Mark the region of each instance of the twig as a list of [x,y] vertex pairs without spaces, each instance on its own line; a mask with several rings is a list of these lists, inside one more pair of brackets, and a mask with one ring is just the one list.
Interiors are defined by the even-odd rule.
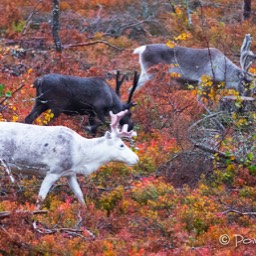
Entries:
[[[243,212],[239,210],[232,208],[232,205],[229,205],[224,202],[220,199],[218,199],[217,202],[221,204],[226,208],[227,208],[227,210],[220,212],[219,212],[215,214],[220,214],[222,215],[230,213],[235,213],[246,216],[246,215],[251,216],[256,216],[256,212],[253,211]],[[233,192],[233,189],[232,190]]]
[[[60,232],[68,234],[72,236],[78,236],[84,238],[82,239],[87,239],[87,237],[81,234],[84,230],[77,229],[71,228],[52,228],[54,229],[46,228],[39,228],[36,221],[32,223],[34,230],[41,234],[49,234],[62,233]],[[95,237],[95,235],[91,232],[89,230],[85,229],[86,231],[93,240]]]
[[113,45],[105,41],[99,40],[95,41],[86,43],[82,43],[74,44],[63,45],[63,49],[78,47],[88,46],[101,43],[120,51],[123,50],[123,49]]
[[23,29],[22,34],[23,35],[25,35],[27,31],[28,27],[30,24],[33,16],[39,12],[42,8],[41,8],[37,10],[36,9],[38,5],[42,2],[42,0],[38,0],[33,8],[32,12],[28,17],[26,21],[26,23]]
[[[213,118],[213,119],[217,125],[222,131],[223,133],[225,130],[225,128],[220,121],[215,118]],[[208,114],[210,115],[214,114],[204,105],[203,105]],[[219,113],[221,113],[220,111]]]
[[[16,211],[16,213],[30,213],[34,215],[41,214],[45,214],[49,211],[45,210],[36,210],[34,211]],[[12,213],[11,211],[3,211],[5,212],[0,212],[0,219],[6,218],[10,216]]]
[[225,211],[221,212],[221,214],[227,214],[231,212],[236,213],[242,215],[249,215],[256,216],[256,212],[242,212],[238,210],[230,208],[231,209],[229,209]]
[[234,156],[236,155],[230,154],[232,155],[227,155],[224,153],[220,151],[213,149],[201,144],[195,143],[197,144],[194,144],[195,147],[212,154],[218,154],[218,156],[225,159],[229,159],[229,161],[232,157],[232,161],[236,163],[241,163],[243,162],[239,160]]
[[200,123],[206,120],[206,119],[214,117],[220,114],[224,113],[224,111],[219,111],[221,112],[214,113],[207,116],[199,120],[190,126],[188,130],[190,132],[192,129],[193,128],[199,124]]
[[[216,123],[216,119],[215,117],[220,114],[224,113],[223,111],[219,111],[221,112],[214,113],[204,117],[204,118],[201,119],[192,124],[188,129],[188,134],[193,134],[192,129],[193,129],[201,123],[210,118],[212,118]],[[197,145],[197,147],[199,147],[198,144],[199,145],[196,140],[191,137],[193,136],[189,136],[189,138],[194,145]],[[223,133],[222,127],[219,126],[221,129]],[[208,148],[209,150],[206,151],[212,150],[209,148]],[[219,125],[219,122],[216,124]]]
[[[26,84],[21,84],[17,89],[12,92],[12,96],[17,92],[22,89],[25,85]],[[0,103],[0,105],[2,105],[4,101],[5,101],[10,97],[5,97]]]
[[119,31],[120,35],[123,31],[124,30],[128,28],[135,27],[141,24],[149,22],[150,21],[146,19],[146,20],[139,21],[136,23],[129,24],[123,25],[121,26],[119,30],[120,32]]
[[[212,154],[218,154],[218,156],[224,159],[228,159],[228,160],[232,159],[232,161],[239,164],[243,163],[241,160],[237,159],[235,155],[234,154],[228,155],[223,152],[220,151],[209,147],[206,145],[201,143],[197,143],[196,140],[190,137],[190,139],[194,145],[195,147]],[[191,130],[197,126],[199,124],[207,119],[212,118],[215,122],[217,121],[217,126],[218,124],[222,131],[225,131],[222,129],[225,129],[224,127],[222,128],[222,124],[218,121],[214,118],[218,115],[224,113],[224,111],[221,111],[216,113],[210,114],[207,116],[199,120],[190,126],[188,130],[190,135],[191,134],[192,134]],[[206,109],[209,114],[210,112]]]

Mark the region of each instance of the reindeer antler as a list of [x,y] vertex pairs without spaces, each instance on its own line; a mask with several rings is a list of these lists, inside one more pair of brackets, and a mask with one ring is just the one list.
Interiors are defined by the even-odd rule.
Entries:
[[251,66],[256,58],[256,56],[250,49],[252,42],[252,38],[250,34],[246,34],[246,35],[244,39],[243,44],[242,44],[240,52],[241,52],[240,57],[240,64],[243,71],[247,74],[251,76],[255,77],[255,74],[250,73],[249,70]]
[[135,71],[134,74],[133,86],[132,87],[128,97],[127,104],[132,104],[132,101],[131,103],[133,95],[138,85],[139,77],[139,75],[137,71]]
[[110,113],[111,121],[111,125],[110,123],[111,130],[117,137],[122,138],[122,137],[131,138],[138,135],[137,134],[137,133],[132,130],[130,131],[128,131],[128,126],[127,124],[123,125],[122,129],[120,130],[119,126],[119,122],[122,118],[128,111],[129,110],[125,110],[115,114],[114,115],[112,111],[108,112]]
[[120,72],[118,69],[116,76],[116,93],[120,98],[120,88],[126,78],[126,74],[125,76],[124,74],[120,80]]

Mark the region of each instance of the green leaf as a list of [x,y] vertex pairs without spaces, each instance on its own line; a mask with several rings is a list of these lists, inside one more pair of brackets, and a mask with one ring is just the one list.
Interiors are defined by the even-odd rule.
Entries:
[[12,96],[12,92],[11,91],[7,91],[5,94],[6,97],[11,97]]
[[235,106],[238,108],[242,107],[241,106],[241,102],[235,102]]
[[0,84],[0,96],[3,96],[4,92],[4,84]]
[[256,173],[256,166],[254,165],[252,165],[248,167],[250,175],[255,175]]
[[247,157],[251,162],[253,159],[254,158],[253,153],[249,153],[248,152]]
[[232,154],[229,152],[225,152],[225,156],[230,157]]

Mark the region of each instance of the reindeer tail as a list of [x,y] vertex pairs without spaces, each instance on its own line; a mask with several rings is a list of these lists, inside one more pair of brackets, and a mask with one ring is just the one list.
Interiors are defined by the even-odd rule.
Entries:
[[145,45],[143,46],[141,46],[137,48],[133,51],[133,54],[141,54],[145,51],[146,47]]

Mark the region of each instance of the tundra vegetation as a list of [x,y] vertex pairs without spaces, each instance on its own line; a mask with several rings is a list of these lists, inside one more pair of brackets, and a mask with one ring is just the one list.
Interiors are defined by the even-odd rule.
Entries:
[[[133,149],[139,157],[139,163],[131,167],[116,162],[103,166],[96,172],[87,177],[77,176],[84,198],[85,206],[81,205],[67,185],[64,176],[54,185],[38,211],[36,207],[37,194],[42,180],[32,176],[22,176],[14,174],[15,182],[11,182],[2,165],[0,169],[0,255],[195,255],[254,255],[256,234],[256,189],[256,120],[254,95],[248,100],[238,96],[236,91],[225,89],[223,82],[215,85],[208,76],[201,76],[201,87],[189,86],[190,90],[183,90],[176,82],[179,73],[169,73],[170,66],[160,64],[151,68],[157,75],[134,93],[133,100],[137,105],[131,108],[134,129],[138,135],[133,144]],[[118,69],[129,78],[124,81],[120,91],[123,99],[127,99],[135,70],[140,70],[138,55],[133,55],[133,50],[143,45],[162,43],[170,47],[179,46],[193,48],[216,48],[239,67],[241,45],[246,34],[252,34],[251,50],[255,53],[256,21],[256,3],[248,1],[219,0],[215,1],[158,1],[118,0],[78,1],[64,0],[59,2],[59,13],[57,13],[58,1],[44,0],[33,1],[1,0],[0,8],[0,121],[23,122],[33,107],[36,92],[32,85],[36,78],[52,73],[82,77],[102,77],[114,89],[116,85],[115,74]],[[57,118],[48,109],[33,122],[38,125],[46,125],[52,120],[51,126],[65,125],[88,139],[93,137],[85,131],[86,115],[67,116],[62,114]],[[197,102],[197,95],[206,95],[204,102]],[[255,74],[255,65],[251,64],[249,72]],[[59,24],[51,21],[53,16],[59,18]],[[108,126],[101,126],[99,132],[104,133]],[[224,96],[233,101],[221,101]],[[52,28],[58,29],[52,34]],[[229,241],[222,234],[229,236]]]

